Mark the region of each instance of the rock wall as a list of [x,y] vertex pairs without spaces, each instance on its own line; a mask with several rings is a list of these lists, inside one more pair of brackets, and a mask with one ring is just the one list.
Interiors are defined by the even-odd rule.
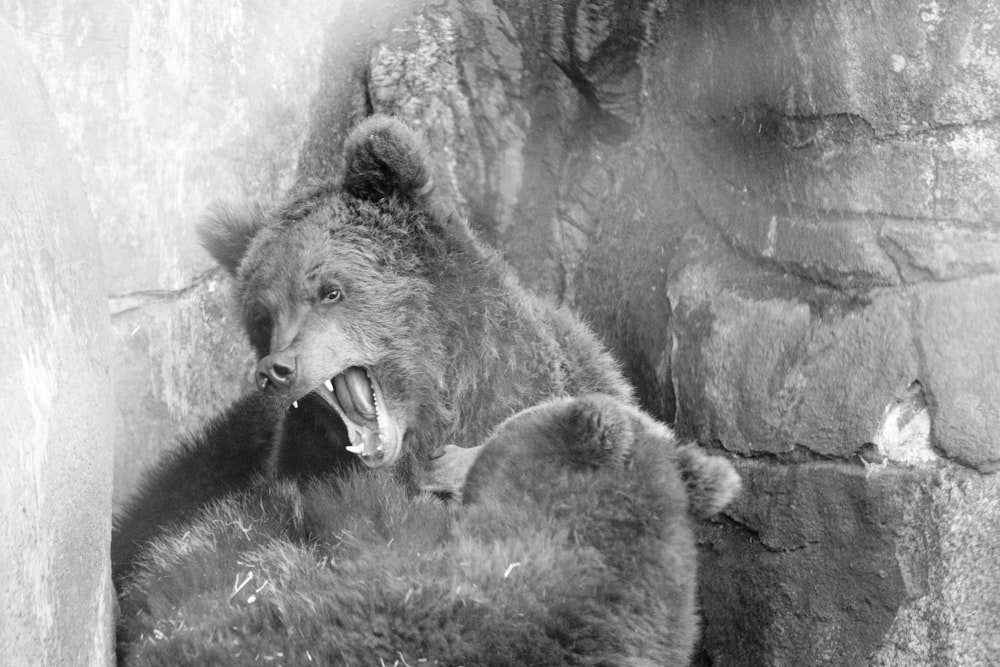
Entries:
[[695,210],[667,268],[678,428],[741,459],[749,491],[725,521],[705,529],[705,657],[715,664],[991,664],[1000,645],[999,439],[1000,351],[992,342],[1000,331],[1000,174],[996,159],[1000,127],[1000,33],[993,32],[1000,13],[994,3],[800,3],[759,2],[737,7],[675,4],[668,20],[656,23],[647,71],[650,97],[644,129],[674,126],[669,135],[654,129],[670,159],[680,193]]
[[116,386],[120,392],[117,489],[127,492],[136,471],[181,428],[195,424],[243,389],[248,353],[223,304],[226,287],[191,243],[191,219],[216,197],[273,196],[295,179],[333,173],[347,127],[372,110],[398,114],[427,135],[440,168],[436,179],[488,240],[502,248],[525,281],[582,310],[618,353],[647,408],[708,448],[728,453],[742,469],[748,490],[722,521],[702,526],[704,644],[697,660],[702,665],[987,665],[1000,648],[1000,353],[994,343],[1000,331],[1000,12],[993,2],[634,0],[347,1],[328,10],[304,1],[273,11],[235,0],[211,9],[155,2],[108,17],[106,2],[92,1],[75,20],[57,3],[7,4],[45,72],[74,152],[81,156],[112,268]]
[[111,382],[108,364],[110,328],[96,228],[87,206],[76,163],[71,160],[37,71],[11,28],[0,20],[0,313],[3,371],[0,377],[0,457],[0,559],[4,570],[0,582],[0,654],[5,665],[105,665],[113,663],[111,580],[109,558],[113,429]]
[[116,505],[132,490],[141,471],[182,432],[192,430],[248,389],[252,355],[229,311],[225,283],[195,239],[194,226],[211,202],[280,192],[294,182],[297,158],[308,127],[310,103],[317,90],[326,29],[341,3],[304,0],[274,4],[237,0],[207,3],[167,0],[136,3],[102,0],[65,3],[52,0],[0,0],[0,17],[7,19],[25,42],[44,79],[73,158],[79,162],[105,260],[113,330],[112,369],[117,396],[115,478]]

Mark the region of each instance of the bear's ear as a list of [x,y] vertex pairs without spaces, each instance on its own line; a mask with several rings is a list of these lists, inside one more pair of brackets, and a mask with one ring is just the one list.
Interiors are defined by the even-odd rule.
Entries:
[[260,204],[255,203],[235,206],[227,204],[216,204],[210,207],[209,213],[196,229],[202,244],[212,256],[230,275],[235,276],[240,263],[251,241],[266,224],[267,218],[263,208]]
[[421,202],[434,190],[425,147],[416,134],[399,121],[384,115],[374,115],[359,124],[349,135],[345,142],[345,171],[342,183],[345,191],[356,198],[375,201],[393,197]]
[[687,487],[692,515],[700,519],[709,518],[717,514],[733,500],[740,491],[742,484],[739,474],[728,460],[722,457],[705,454],[697,445],[688,444],[678,448],[678,461],[682,477]]

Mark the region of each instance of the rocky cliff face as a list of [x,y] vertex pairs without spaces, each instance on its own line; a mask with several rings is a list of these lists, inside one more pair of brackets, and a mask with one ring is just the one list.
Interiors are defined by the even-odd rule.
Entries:
[[88,210],[77,164],[73,163],[35,66],[12,29],[0,21],[0,195],[0,338],[4,373],[0,374],[0,556],[3,574],[0,578],[0,654],[5,665],[101,665],[113,662],[113,601],[110,571],[111,493],[113,441],[113,397],[109,366],[110,330],[101,257],[94,220]]
[[238,1],[221,3],[145,2],[133,5],[107,0],[71,3],[0,0],[0,14],[20,35],[41,72],[72,155],[80,166],[103,252],[115,342],[112,369],[117,392],[115,479],[115,501],[121,502],[143,469],[183,431],[192,429],[252,386],[248,379],[252,355],[228,308],[227,286],[195,239],[194,226],[212,201],[279,193],[294,182],[297,158],[308,127],[310,101],[318,88],[326,28],[340,3],[302,0],[274,5]]
[[[620,355],[647,408],[705,446],[728,454],[740,465],[748,490],[722,520],[702,527],[705,639],[699,662],[718,665],[989,664],[1000,647],[1000,338],[1000,11],[992,2],[637,0],[350,2],[339,8],[321,41],[300,8],[277,23],[315,47],[300,58],[282,52],[282,41],[260,43],[277,62],[300,64],[309,84],[279,104],[243,89],[247,70],[218,61],[220,86],[204,99],[287,110],[282,122],[235,124],[225,168],[245,179],[222,194],[282,187],[293,177],[327,174],[348,126],[370,111],[394,112],[426,134],[440,167],[436,179],[488,240],[502,248],[527,282],[582,310]],[[219,298],[191,271],[186,279],[151,282],[176,292],[137,295],[124,277],[117,289],[120,381],[141,397],[124,403],[119,451],[130,451],[153,429],[159,448],[178,424],[194,421],[238,391],[246,352],[235,332],[218,341]],[[101,110],[73,108],[66,95],[60,113],[69,128],[101,117]],[[191,44],[192,52],[246,41],[220,29]],[[247,26],[273,20],[237,2]],[[189,235],[191,221],[175,219],[162,234]],[[91,202],[115,202],[102,183],[93,182]],[[276,87],[300,79],[275,68]],[[136,220],[135,238],[155,233]],[[177,155],[157,153],[150,160],[167,164]],[[105,244],[122,245],[108,229]]]

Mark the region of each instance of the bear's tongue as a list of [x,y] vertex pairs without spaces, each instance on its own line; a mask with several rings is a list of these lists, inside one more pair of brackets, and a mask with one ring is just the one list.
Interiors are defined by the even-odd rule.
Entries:
[[360,425],[371,422],[377,430],[377,415],[373,397],[373,391],[365,370],[359,367],[352,367],[333,378],[334,389],[338,401],[346,416]]

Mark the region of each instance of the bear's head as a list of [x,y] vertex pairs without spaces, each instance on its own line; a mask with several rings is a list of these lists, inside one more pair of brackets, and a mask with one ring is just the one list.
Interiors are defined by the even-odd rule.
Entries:
[[358,125],[345,142],[345,169],[339,181],[297,187],[284,204],[274,207],[217,208],[198,230],[203,243],[216,260],[236,279],[235,295],[249,338],[259,357],[255,373],[257,387],[274,395],[285,409],[295,409],[304,398],[311,408],[333,411],[343,420],[352,444],[347,448],[372,467],[393,465],[400,457],[403,437],[417,407],[412,397],[433,395],[440,385],[442,337],[430,320],[436,293],[429,277],[449,274],[448,245],[455,242],[445,229],[456,222],[436,201],[424,147],[402,123],[377,115]]
[[[485,443],[468,472],[461,495],[464,503],[473,505],[485,503],[501,507],[551,504],[554,499],[562,508],[578,497],[589,503],[595,493],[593,470],[622,470],[620,477],[607,477],[611,495],[629,494],[628,485],[642,485],[642,476],[653,479],[646,487],[665,490],[675,486],[675,500],[696,518],[705,519],[715,516],[737,496],[742,485],[739,475],[727,458],[707,454],[694,443],[680,443],[671,429],[636,407],[617,398],[602,394],[553,399],[516,413],[498,426]],[[605,517],[614,514],[609,505]]]

